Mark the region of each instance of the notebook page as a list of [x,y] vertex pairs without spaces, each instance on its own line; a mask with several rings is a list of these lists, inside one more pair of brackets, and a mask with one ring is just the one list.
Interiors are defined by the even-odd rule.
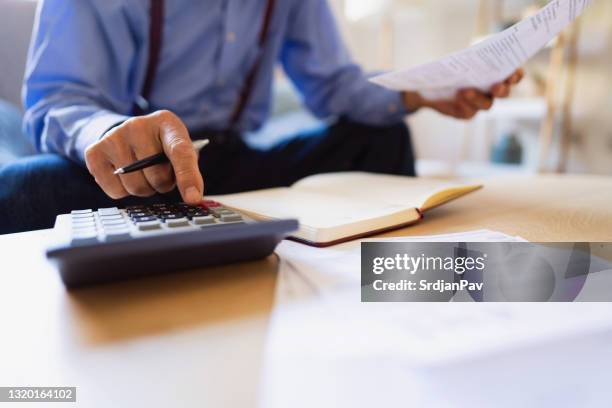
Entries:
[[378,200],[374,198],[355,199],[351,196],[322,191],[294,189],[274,189],[221,196],[210,196],[210,199],[221,202],[225,206],[239,210],[248,214],[270,219],[297,218],[303,226],[318,229],[332,228],[357,222],[374,219],[408,210],[413,210],[413,208],[400,200]]
[[327,197],[336,196],[351,198],[351,203],[360,202],[366,202],[370,205],[380,207],[401,209],[416,208],[420,209],[433,196],[448,189],[457,189],[466,188],[467,190],[479,187],[478,185],[468,185],[440,179],[422,178],[355,172],[345,172],[312,176],[301,180],[292,187],[292,191],[309,192],[316,192]]

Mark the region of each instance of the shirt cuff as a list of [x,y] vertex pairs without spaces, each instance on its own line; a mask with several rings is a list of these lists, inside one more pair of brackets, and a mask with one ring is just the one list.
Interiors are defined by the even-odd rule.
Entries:
[[387,92],[381,102],[382,111],[380,117],[384,123],[381,124],[399,123],[404,121],[409,112],[404,102],[401,92],[385,90]]
[[96,142],[107,132],[114,127],[124,122],[130,118],[130,116],[123,115],[108,111],[101,111],[92,116],[86,125],[83,126],[75,142],[74,149],[79,160],[83,163],[85,163],[85,150],[92,144]]
[[395,92],[395,96],[394,100],[390,103],[390,109],[395,113],[402,119],[406,116],[414,112],[408,110],[404,101],[403,94],[402,92]]

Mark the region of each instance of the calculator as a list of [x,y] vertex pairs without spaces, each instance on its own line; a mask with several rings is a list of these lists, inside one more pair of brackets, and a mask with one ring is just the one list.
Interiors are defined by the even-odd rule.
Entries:
[[205,267],[261,259],[271,254],[282,239],[298,228],[297,220],[257,221],[213,201],[204,201],[199,205],[190,205],[183,203],[169,204],[140,205],[123,208],[106,208],[77,210],[57,216],[54,230],[58,236],[55,245],[47,250],[47,257],[57,266],[63,283],[70,288]]

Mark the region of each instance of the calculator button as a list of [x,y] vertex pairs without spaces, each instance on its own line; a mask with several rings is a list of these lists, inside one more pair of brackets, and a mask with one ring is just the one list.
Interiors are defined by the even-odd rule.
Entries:
[[167,207],[160,207],[156,208],[152,208],[151,211],[153,213],[158,214],[162,213],[166,211],[170,211],[171,210]]
[[157,217],[148,215],[146,216],[133,217],[133,221],[136,223],[144,223],[148,222],[157,221]]
[[208,208],[219,207],[221,206],[221,204],[217,202],[208,200],[204,200],[202,204],[206,207]]
[[115,207],[111,207],[113,208],[104,208],[98,209],[98,214],[101,216],[105,216],[120,215],[119,209]]
[[174,212],[167,208],[163,209],[160,210],[155,212],[159,215],[170,215],[174,213]]
[[90,222],[73,222],[72,225],[72,229],[96,229],[96,223],[92,221]]
[[134,219],[135,218],[139,218],[144,217],[153,216],[154,214],[148,211],[142,211],[138,212],[130,213],[130,217]]
[[103,228],[104,233],[120,232],[125,231],[125,232],[129,232],[129,227],[126,225],[110,225],[112,226],[107,226]]
[[174,214],[162,215],[158,216],[163,220],[173,220],[182,219],[186,217],[181,213],[172,213]]
[[84,215],[91,214],[94,212],[90,209],[85,209],[87,210],[75,210],[71,212],[71,215]]
[[161,229],[161,224],[157,221],[151,221],[149,222],[142,222],[137,224],[138,229],[141,231],[148,231]]
[[119,224],[115,225],[105,225],[103,228],[104,232],[112,231],[129,230],[130,227],[126,224]]
[[79,223],[74,223],[73,221],[72,226],[72,228],[75,229],[81,229],[85,228],[92,229],[96,229],[96,225],[94,222],[84,223],[83,222]]
[[75,231],[89,231],[87,230],[96,231],[96,229],[97,229],[95,224],[73,224],[72,226],[72,230]]
[[209,213],[209,211],[199,207],[194,207],[190,208],[184,209],[184,211],[187,215],[192,216],[201,216],[208,215]]
[[222,214],[220,220],[222,222],[238,222],[243,220],[241,215],[237,214]]
[[204,216],[194,216],[192,220],[194,224],[199,225],[206,225],[215,224],[216,222],[215,218],[211,215],[208,215]]
[[209,211],[206,210],[198,207],[199,208],[190,208],[184,211],[187,213],[190,214],[195,214],[206,213],[204,214],[208,215]]
[[167,226],[171,228],[182,227],[190,225],[187,218],[179,218],[177,219],[168,219],[166,222]]
[[118,220],[122,220],[124,219],[122,215],[118,214],[116,215],[102,215],[100,218],[102,222],[113,221]]
[[73,233],[71,241],[71,245],[79,245],[96,243],[98,242],[97,235],[96,231],[89,231],[85,232],[77,232]]
[[122,221],[126,221],[126,217],[125,219],[122,215],[118,215],[116,216],[106,216],[100,217],[100,221],[103,223],[107,222]]
[[223,215],[229,214],[233,214],[232,212],[226,209],[221,209],[213,208],[209,211],[213,214],[212,215],[218,218],[222,216]]
[[120,241],[128,239],[132,238],[131,237],[128,230],[124,229],[119,229],[121,230],[113,230],[105,231],[105,241],[108,242]]
[[86,214],[74,214],[71,216],[72,220],[89,220],[94,218],[94,217],[93,213],[90,213]]
[[109,228],[126,227],[127,225],[125,221],[123,220],[110,220],[108,221],[103,221],[102,224],[105,229]]
[[72,218],[72,223],[73,225],[78,224],[95,224],[95,220],[93,217],[90,217],[86,218]]
[[141,212],[136,212],[130,213],[128,214],[130,218],[134,218],[151,216],[155,216],[155,213],[147,211],[139,211]]

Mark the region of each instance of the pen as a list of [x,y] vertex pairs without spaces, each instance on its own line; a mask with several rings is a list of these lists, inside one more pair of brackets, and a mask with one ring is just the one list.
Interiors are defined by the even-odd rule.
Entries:
[[[158,154],[151,156],[135,162],[127,166],[115,170],[114,174],[118,175],[130,173],[144,169],[155,165],[169,162],[169,158],[163,152]],[[193,142],[193,146],[195,150],[199,153],[202,149],[210,143],[210,139],[205,139],[203,140],[198,140]]]

